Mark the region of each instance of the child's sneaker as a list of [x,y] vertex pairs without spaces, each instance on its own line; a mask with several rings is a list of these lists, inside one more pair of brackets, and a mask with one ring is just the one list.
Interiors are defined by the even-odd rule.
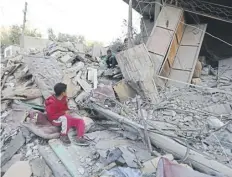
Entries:
[[89,146],[90,144],[88,141],[82,138],[78,139],[76,139],[75,144],[79,145],[80,146]]
[[60,140],[65,144],[71,144],[71,142],[68,136],[66,135],[64,136],[60,136]]

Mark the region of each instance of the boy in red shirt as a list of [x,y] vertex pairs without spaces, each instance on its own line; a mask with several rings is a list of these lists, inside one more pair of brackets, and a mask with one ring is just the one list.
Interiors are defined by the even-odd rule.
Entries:
[[61,141],[67,144],[70,144],[71,142],[68,136],[68,133],[69,129],[73,127],[76,128],[77,134],[77,143],[80,145],[88,145],[88,144],[83,138],[85,130],[85,125],[83,120],[81,119],[75,118],[68,114],[67,113],[68,109],[69,110],[67,102],[67,94],[66,96],[67,85],[63,83],[59,83],[55,85],[54,89],[55,95],[53,95],[46,99],[45,103],[48,120],[55,126],[61,126],[61,135],[60,137]]

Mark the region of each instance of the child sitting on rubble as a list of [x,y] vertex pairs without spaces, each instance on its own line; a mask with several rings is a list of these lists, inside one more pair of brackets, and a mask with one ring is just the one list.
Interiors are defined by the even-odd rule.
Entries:
[[61,131],[60,138],[62,142],[66,144],[70,144],[71,142],[68,136],[69,129],[73,127],[76,128],[77,134],[77,141],[76,139],[77,144],[82,145],[88,145],[87,141],[83,139],[84,134],[85,130],[85,125],[83,120],[81,119],[75,118],[68,114],[68,110],[69,110],[67,102],[67,94],[66,96],[67,85],[63,83],[58,83],[54,86],[54,90],[55,94],[46,99],[45,103],[48,120],[55,126],[61,126]]

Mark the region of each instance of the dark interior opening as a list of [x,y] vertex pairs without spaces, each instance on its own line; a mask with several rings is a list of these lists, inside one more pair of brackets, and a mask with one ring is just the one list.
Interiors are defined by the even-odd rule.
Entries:
[[207,25],[207,29],[204,38],[200,54],[200,56],[205,56],[208,64],[212,65],[213,67],[217,67],[218,60],[226,59],[227,58],[232,57],[232,46],[229,45],[207,34],[208,33],[209,33],[231,44],[232,44],[232,23],[226,22],[211,18],[198,15],[189,12],[185,12],[185,19],[187,24],[197,24],[201,23],[202,24],[206,23]]

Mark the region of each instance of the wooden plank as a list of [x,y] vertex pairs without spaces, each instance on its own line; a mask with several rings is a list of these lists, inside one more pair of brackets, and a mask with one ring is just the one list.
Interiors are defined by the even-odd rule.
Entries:
[[43,157],[47,164],[51,169],[53,173],[54,176],[57,177],[71,177],[71,176],[68,172],[67,170],[62,163],[61,164],[59,159],[55,154],[50,147],[41,146],[40,145],[38,149],[40,154]]
[[160,75],[164,77],[169,77],[169,76],[171,69],[167,60],[166,60],[161,71]]
[[1,157],[1,167],[7,163],[5,162],[8,162],[17,151],[24,145],[25,141],[25,139],[22,133],[23,132],[19,132],[13,140],[12,139],[8,147]]
[[176,36],[178,44],[180,44],[180,43],[182,39],[185,28],[184,22],[185,24],[184,15],[183,13],[180,20],[180,24],[179,22],[176,32]]
[[179,45],[178,45],[176,37],[174,37],[171,44],[169,52],[167,57],[170,68],[172,68],[174,61],[174,59],[176,55]]
[[31,168],[28,161],[19,161],[17,162],[11,166],[7,172],[5,173],[3,177],[31,177],[32,173]]

